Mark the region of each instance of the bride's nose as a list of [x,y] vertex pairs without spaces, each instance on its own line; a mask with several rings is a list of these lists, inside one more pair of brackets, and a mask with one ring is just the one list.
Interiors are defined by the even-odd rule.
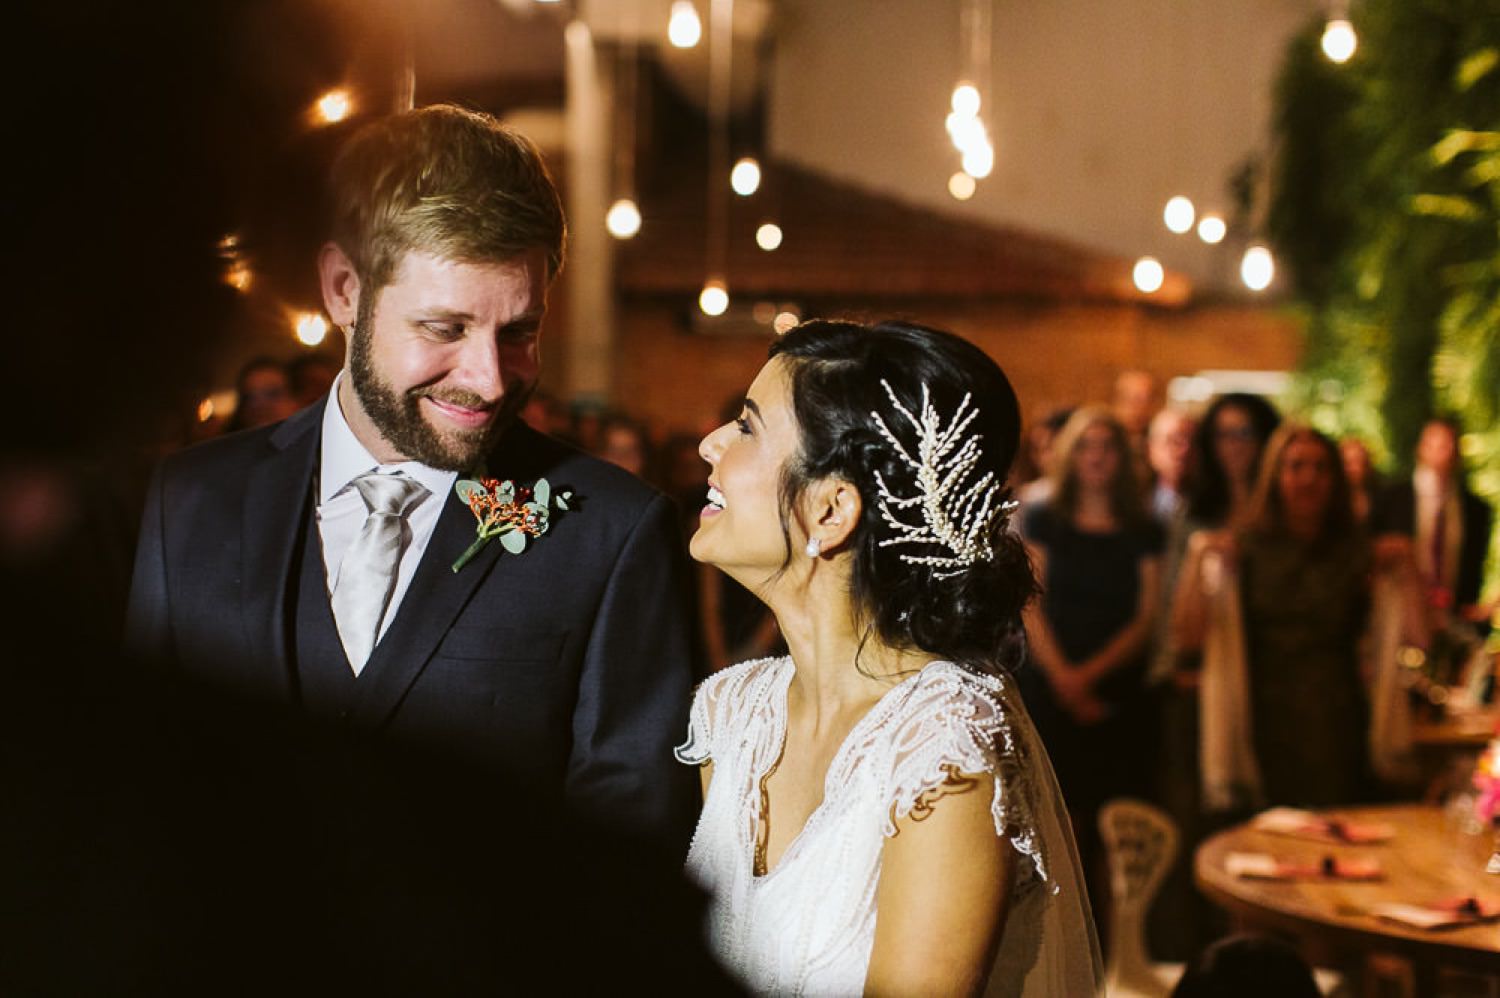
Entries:
[[711,466],[715,466],[723,450],[723,435],[729,424],[725,424],[712,431],[701,440],[698,449],[699,456]]

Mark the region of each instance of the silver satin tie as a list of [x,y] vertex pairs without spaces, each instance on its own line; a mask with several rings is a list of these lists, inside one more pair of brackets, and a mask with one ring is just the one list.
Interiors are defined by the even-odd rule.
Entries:
[[361,672],[377,642],[381,621],[393,592],[405,539],[405,517],[429,492],[422,484],[410,478],[372,472],[355,479],[353,483],[367,506],[368,514],[360,532],[345,553],[331,602],[335,622],[350,665],[356,675]]

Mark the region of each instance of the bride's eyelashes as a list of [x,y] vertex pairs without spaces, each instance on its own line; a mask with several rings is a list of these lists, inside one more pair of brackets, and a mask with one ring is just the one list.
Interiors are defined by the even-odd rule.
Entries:
[[752,435],[752,432],[749,420],[743,413],[734,420],[740,434],[745,435]]

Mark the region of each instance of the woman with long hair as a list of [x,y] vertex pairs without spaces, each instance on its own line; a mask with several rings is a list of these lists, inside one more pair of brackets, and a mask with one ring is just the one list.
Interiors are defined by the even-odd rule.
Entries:
[[690,550],[762,597],[776,617],[791,654],[745,662],[714,674],[697,690],[681,760],[700,765],[706,800],[688,859],[688,870],[713,894],[709,931],[715,952],[750,989],[761,993],[1087,995],[1099,990],[1100,964],[1065,815],[1049,765],[1010,677],[1024,607],[1037,588],[1024,549],[1007,526],[1006,472],[1019,442],[1016,397],[1001,370],[976,347],[950,334],[906,324],[809,321],[776,340],[736,419],[707,435],[700,450],[710,467],[708,500]]
[[1076,412],[1060,434],[1052,466],[1053,494],[1048,502],[1028,508],[1022,529],[1043,587],[1042,599],[1027,609],[1026,622],[1031,662],[1022,684],[1072,814],[1086,872],[1094,882],[1102,856],[1096,827],[1098,810],[1109,796],[1144,796],[1152,784],[1155,726],[1145,688],[1148,652],[1157,600],[1162,531],[1144,505],[1126,430],[1106,408],[1089,406]]
[[[1367,707],[1357,651],[1368,608],[1372,561],[1369,541],[1356,523],[1337,445],[1306,424],[1284,424],[1271,439],[1243,522],[1226,530],[1197,532],[1191,540],[1183,572],[1182,598],[1174,618],[1175,637],[1182,648],[1203,648],[1221,631],[1238,632],[1237,645],[1205,664],[1203,718],[1206,734],[1202,767],[1208,805],[1230,807],[1270,804],[1328,806],[1358,802],[1368,790]],[[1216,614],[1213,601],[1231,602]]]

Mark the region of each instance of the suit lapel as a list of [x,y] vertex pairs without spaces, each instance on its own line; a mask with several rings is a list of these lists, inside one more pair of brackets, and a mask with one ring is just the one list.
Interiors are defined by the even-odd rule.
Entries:
[[[513,573],[521,562],[516,557],[501,559],[503,548],[497,539],[490,542],[456,574],[450,566],[474,540],[476,521],[471,511],[450,491],[424,555],[403,598],[396,617],[374,651],[366,670],[371,682],[363,686],[354,711],[355,719],[366,724],[380,725],[397,708],[479,586],[496,573]],[[532,482],[540,473],[530,459],[532,431],[518,423],[489,460],[490,473],[495,477],[512,479],[521,484]]]
[[287,691],[291,671],[287,642],[288,588],[296,544],[304,529],[303,516],[308,515],[313,475],[317,462],[322,405],[314,405],[289,418],[270,438],[270,452],[251,469],[245,491],[241,516],[242,536],[241,610],[246,641],[252,653],[252,661],[265,664],[265,683],[279,692]]

